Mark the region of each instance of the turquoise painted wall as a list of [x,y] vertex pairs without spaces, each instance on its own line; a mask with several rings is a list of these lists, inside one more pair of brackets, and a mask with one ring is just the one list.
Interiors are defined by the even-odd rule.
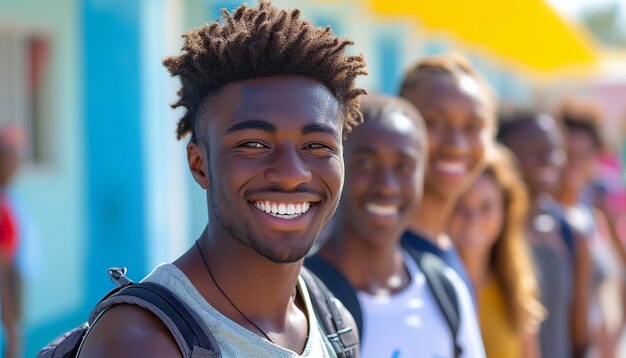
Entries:
[[50,144],[49,162],[39,166],[24,168],[16,182],[16,193],[28,213],[37,232],[36,250],[27,254],[42,259],[30,264],[25,282],[26,297],[25,308],[25,335],[28,347],[27,356],[33,356],[32,347],[47,338],[45,322],[59,322],[74,314],[84,298],[84,262],[83,258],[85,231],[83,184],[82,118],[81,114],[82,106],[80,44],[81,33],[78,21],[76,0],[62,0],[56,1],[34,0],[4,1],[0,2],[0,25],[35,31],[49,36],[51,41],[50,66],[45,90],[49,98],[44,109]]

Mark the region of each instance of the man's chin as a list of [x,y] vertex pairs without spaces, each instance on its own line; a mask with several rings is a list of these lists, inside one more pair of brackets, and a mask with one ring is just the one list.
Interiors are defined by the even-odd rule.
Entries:
[[301,252],[303,251],[284,253],[280,254],[276,253],[261,253],[261,255],[273,263],[278,264],[291,264],[297,262],[301,260],[305,257],[309,250],[308,250]]
[[[256,246],[255,251],[270,261],[277,264],[289,264],[297,262],[303,259],[311,249],[315,240],[308,239],[307,243],[300,246],[274,247],[266,247]],[[285,240],[301,240],[303,239],[292,238],[291,238]]]

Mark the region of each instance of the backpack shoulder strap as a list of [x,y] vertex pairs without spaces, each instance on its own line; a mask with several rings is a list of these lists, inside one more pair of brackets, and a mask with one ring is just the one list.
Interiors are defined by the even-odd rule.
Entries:
[[445,318],[450,330],[453,339],[454,357],[460,357],[462,353],[462,349],[458,341],[458,334],[460,323],[460,316],[458,300],[456,291],[453,285],[444,273],[446,267],[444,262],[437,256],[429,252],[416,250],[406,246],[405,248],[413,258],[424,274],[427,282]]
[[573,256],[575,252],[575,238],[573,229],[569,223],[563,217],[558,217],[557,220],[559,223],[559,227],[562,238],[567,248],[569,253]]
[[301,271],[301,275],[306,284],[311,300],[314,312],[334,350],[339,358],[350,358],[354,357],[357,346],[357,341],[356,334],[353,329],[344,319],[341,312],[341,304],[326,286],[313,274],[303,267]]
[[195,316],[173,293],[166,288],[158,284],[150,282],[130,283],[100,302],[91,313],[89,320],[90,327],[111,307],[118,304],[134,304],[151,312],[163,322],[174,338],[185,357],[194,357],[216,358],[221,356],[219,348],[215,339],[211,332],[202,328]]
[[332,293],[346,308],[352,315],[357,325],[358,330],[361,337],[363,336],[363,318],[361,306],[357,296],[356,290],[343,274],[325,260],[318,255],[314,255],[306,259],[304,264],[306,268],[324,283],[324,284]]

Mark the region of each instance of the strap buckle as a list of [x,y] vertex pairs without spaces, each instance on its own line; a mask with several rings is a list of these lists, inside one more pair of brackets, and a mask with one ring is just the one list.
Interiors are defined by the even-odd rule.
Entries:
[[127,269],[126,267],[113,267],[108,269],[108,273],[109,275],[111,280],[119,287],[124,287],[133,282],[124,276],[126,275]]
[[354,335],[352,331],[352,327],[344,327],[335,333],[326,335],[329,341],[333,347],[339,358],[349,358],[354,356],[354,350],[357,344],[354,339]]

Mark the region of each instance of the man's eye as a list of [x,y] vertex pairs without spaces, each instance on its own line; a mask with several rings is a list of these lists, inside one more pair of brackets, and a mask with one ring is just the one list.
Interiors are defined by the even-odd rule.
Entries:
[[325,145],[320,143],[312,143],[306,146],[310,149],[324,149],[329,148]]
[[355,168],[356,168],[360,170],[370,170],[374,167],[374,163],[372,160],[363,158],[364,159],[359,159],[354,161]]
[[484,127],[481,125],[483,124],[471,122],[473,123],[469,123],[465,128],[466,132],[473,133],[479,132]]
[[424,121],[428,130],[438,130],[444,127],[444,124],[442,120],[434,117],[424,117]]
[[415,164],[414,163],[409,161],[405,161],[398,164],[398,170],[403,173],[408,173],[412,172],[415,168]]
[[254,141],[251,141],[243,143],[239,146],[247,148],[252,148],[256,149],[265,148],[266,146],[259,142]]

